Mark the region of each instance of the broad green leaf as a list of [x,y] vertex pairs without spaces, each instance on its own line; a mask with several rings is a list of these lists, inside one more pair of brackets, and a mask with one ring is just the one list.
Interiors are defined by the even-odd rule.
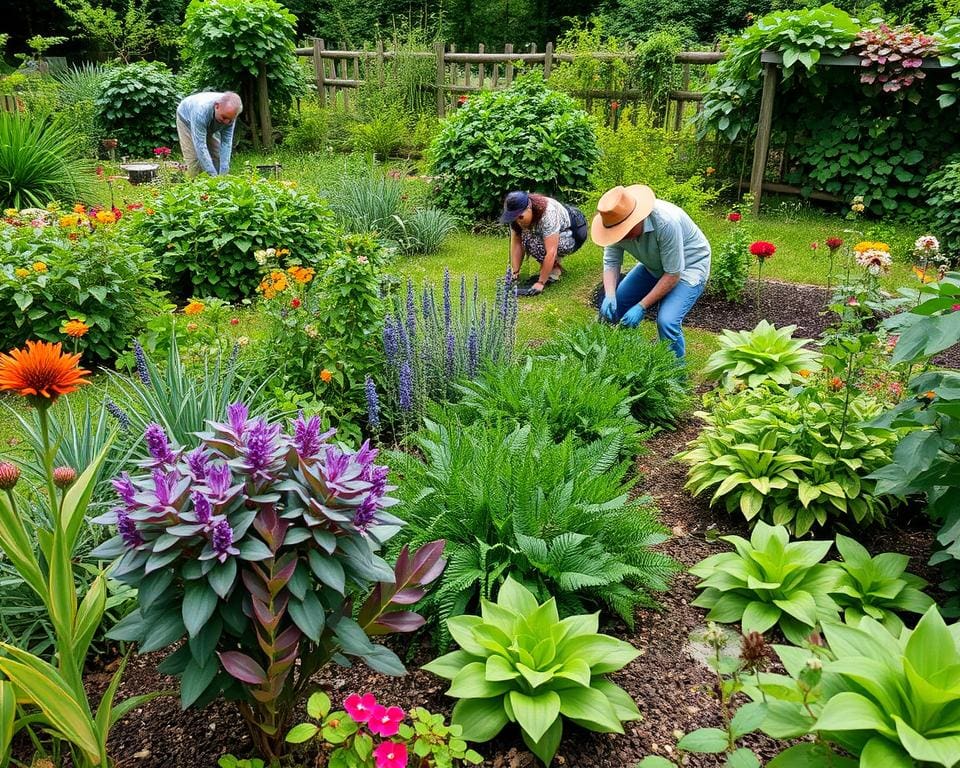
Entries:
[[559,692],[560,698],[560,713],[582,726],[594,731],[603,732],[623,733],[623,728],[612,705],[603,693],[588,687],[566,688]]
[[678,748],[689,752],[719,754],[727,750],[729,743],[728,734],[719,728],[700,728],[685,735],[677,743]]
[[302,723],[293,727],[288,733],[285,738],[288,743],[299,744],[304,743],[314,738],[320,730],[318,726],[310,723]]
[[452,680],[462,669],[466,664],[477,661],[477,657],[462,650],[457,650],[444,655],[437,658],[421,668],[445,679]]
[[491,681],[486,678],[485,672],[486,668],[484,662],[476,661],[465,665],[452,680],[446,695],[453,697],[464,699],[492,698],[501,696],[513,687],[508,681]]
[[742,747],[733,751],[728,757],[725,764],[725,768],[761,768],[761,763],[751,749]]
[[217,607],[219,600],[217,593],[204,581],[188,581],[185,586],[182,607],[183,623],[190,637],[196,636],[210,619]]
[[915,761],[897,744],[880,736],[874,736],[865,745],[860,756],[860,768],[915,768]]
[[561,718],[557,718],[543,736],[538,740],[533,740],[525,729],[520,731],[524,742],[537,757],[546,765],[551,765],[562,738],[563,728],[563,723]]
[[896,733],[905,750],[916,760],[922,762],[929,762],[951,768],[960,762],[960,734],[947,736],[933,737],[925,737],[912,728],[897,715],[893,715],[893,719],[896,725]]
[[498,594],[497,603],[502,607],[514,612],[520,616],[528,616],[534,614],[540,607],[534,595],[519,583],[509,576],[501,586]]
[[781,611],[777,606],[757,600],[753,600],[746,606],[741,620],[742,630],[745,635],[754,630],[762,634],[778,623],[781,616]]
[[535,742],[539,741],[560,715],[561,699],[555,691],[548,691],[530,696],[516,690],[511,690],[508,695],[510,703],[518,723],[530,738]]
[[883,713],[874,702],[857,693],[845,691],[833,696],[828,700],[813,729],[818,731],[837,732],[865,730],[878,732],[891,738],[896,738],[896,733]]
[[502,699],[496,698],[488,699],[461,699],[455,704],[451,717],[451,723],[463,727],[462,737],[468,741],[479,742],[486,742],[496,736],[508,722]]

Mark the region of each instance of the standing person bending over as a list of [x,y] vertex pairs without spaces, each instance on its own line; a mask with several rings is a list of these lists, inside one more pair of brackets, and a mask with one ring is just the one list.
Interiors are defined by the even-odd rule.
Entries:
[[[604,293],[600,313],[603,319],[629,327],[638,326],[646,311],[659,302],[657,325],[660,339],[667,341],[679,359],[684,358],[685,348],[682,321],[702,293],[710,273],[711,253],[709,242],[687,213],[672,203],[656,199],[652,190],[645,185],[617,186],[601,196],[591,227],[592,240],[603,249],[603,281]],[[624,252],[630,253],[639,263],[618,283]]]
[[538,296],[548,283],[556,282],[563,275],[562,259],[578,250],[586,240],[587,232],[586,219],[577,208],[565,205],[552,198],[540,194],[514,191],[506,196],[500,222],[511,226],[510,245],[510,265],[515,280],[518,276],[524,257],[529,256],[539,263],[540,267],[537,279],[532,285],[519,291],[520,295]]
[[190,177],[196,176],[201,170],[212,176],[223,175],[229,172],[234,131],[236,119],[243,107],[239,95],[233,92],[200,92],[184,98],[179,104],[176,111],[178,134],[182,152]]

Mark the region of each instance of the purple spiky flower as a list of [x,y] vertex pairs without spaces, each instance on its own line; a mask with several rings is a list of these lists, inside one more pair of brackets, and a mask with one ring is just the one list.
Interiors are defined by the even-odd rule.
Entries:
[[368,425],[373,429],[377,429],[380,425],[380,414],[379,401],[375,384],[371,377],[368,374],[365,379],[365,391],[367,406],[367,411]]
[[175,462],[175,456],[170,446],[168,437],[162,426],[152,421],[147,427],[144,434],[145,441],[150,455],[153,459],[152,464],[169,464]]
[[107,398],[105,407],[108,412],[118,423],[122,431],[126,432],[130,430],[131,426],[131,422],[127,413],[113,401]]
[[334,434],[336,430],[330,430],[325,433],[321,433],[321,419],[318,414],[305,419],[301,410],[293,423],[294,431],[293,443],[299,455],[304,458],[315,457],[328,438]]
[[445,355],[445,369],[447,378],[452,379],[455,370],[456,350],[456,340],[452,330],[446,334]]
[[195,490],[190,496],[194,512],[197,522],[203,525],[209,525],[213,516],[212,506],[209,499],[200,492]]
[[222,563],[230,556],[239,554],[239,550],[233,546],[234,537],[234,533],[229,523],[226,519],[222,519],[214,525],[212,530],[211,545],[218,560]]
[[376,522],[375,516],[378,509],[378,501],[372,494],[368,494],[361,503],[354,514],[353,523],[358,532],[365,534],[371,525]]
[[209,455],[203,446],[198,446],[184,456],[191,475],[195,481],[202,481],[206,478],[210,459]]
[[397,330],[392,315],[387,315],[384,322],[383,337],[383,343],[385,356],[388,363],[392,366],[396,364],[399,348]]
[[445,267],[444,271],[443,292],[444,328],[445,332],[449,332],[451,325],[452,317],[451,294],[451,281],[449,269]]
[[464,312],[466,308],[466,276],[462,274],[460,284],[460,311]]
[[478,366],[479,352],[479,341],[476,326],[472,325],[469,332],[467,342],[467,376],[472,379],[476,374]]
[[236,439],[240,438],[246,429],[248,424],[249,410],[246,404],[238,401],[228,405],[227,410],[228,423],[231,431]]
[[136,372],[139,379],[144,386],[150,388],[152,384],[145,352],[139,340],[134,340],[134,352]]
[[399,375],[399,404],[401,411],[410,412],[413,407],[413,388],[412,373],[409,361],[404,361],[401,365]]
[[132,508],[136,506],[135,496],[137,491],[128,473],[124,471],[119,476],[112,479],[111,483],[120,498],[124,503],[128,509]]
[[408,278],[407,283],[406,314],[407,333],[411,339],[416,338],[416,305],[414,291],[412,281]]
[[263,419],[257,419],[247,430],[245,434],[241,453],[245,460],[245,467],[254,480],[259,482],[273,479],[278,464],[284,452],[284,447],[280,439],[280,425],[271,425]]
[[120,535],[125,545],[129,548],[133,549],[142,545],[144,541],[134,521],[129,516],[128,512],[120,507],[114,510],[117,519],[116,524]]
[[225,504],[235,495],[236,491],[240,486],[233,486],[233,481],[232,472],[230,466],[224,463],[219,465],[211,466],[208,470],[205,482],[212,503],[219,505]]

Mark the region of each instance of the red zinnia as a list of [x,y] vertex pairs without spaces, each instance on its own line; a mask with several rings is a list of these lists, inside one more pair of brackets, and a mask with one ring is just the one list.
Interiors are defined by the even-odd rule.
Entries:
[[298,298],[293,298],[290,303],[291,307],[295,309],[300,307],[301,305],[301,300]]
[[776,248],[772,243],[765,241],[755,241],[749,246],[750,253],[760,260],[764,260],[772,256],[776,252]]
[[827,238],[825,242],[828,248],[832,251],[839,249],[843,244],[843,240],[839,238],[835,237]]
[[239,319],[237,318],[231,318],[229,322],[231,326],[235,326],[239,324]]
[[815,241],[811,243],[811,250],[816,251],[819,247],[819,242]]
[[0,391],[12,390],[25,397],[30,397],[37,404],[50,404],[61,395],[73,393],[79,386],[90,383],[82,377],[90,372],[79,367],[80,354],[63,354],[60,343],[28,340],[25,349],[14,349],[8,354],[0,354]]
[[738,212],[732,212],[727,214],[727,220],[731,222],[738,222],[742,219],[742,215]]
[[610,102],[610,108],[615,111],[619,109],[620,105],[621,104],[617,101],[615,100]]

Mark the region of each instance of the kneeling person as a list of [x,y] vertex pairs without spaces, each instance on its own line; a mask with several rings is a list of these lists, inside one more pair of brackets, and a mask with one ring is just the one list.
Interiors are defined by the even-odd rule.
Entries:
[[[687,213],[672,203],[656,199],[652,190],[645,185],[617,186],[601,196],[591,227],[592,240],[603,249],[603,281],[604,293],[600,313],[603,319],[629,327],[638,326],[646,311],[658,303],[657,324],[660,339],[667,341],[679,359],[684,357],[686,347],[681,323],[704,290],[710,272],[711,250],[708,240]],[[631,254],[639,263],[618,283],[624,252]]]

